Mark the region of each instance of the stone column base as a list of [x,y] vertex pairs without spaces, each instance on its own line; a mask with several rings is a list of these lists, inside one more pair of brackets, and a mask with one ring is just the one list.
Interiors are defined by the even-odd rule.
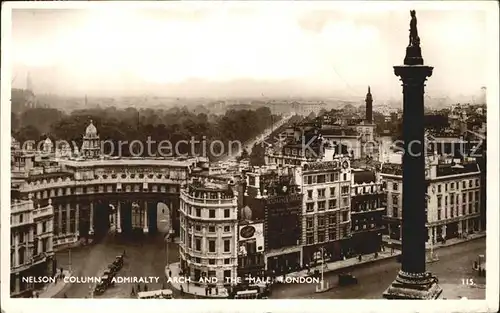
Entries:
[[90,235],[94,235],[94,230],[92,229],[90,229],[88,233]]
[[143,228],[143,232],[146,234],[149,232],[148,228]]
[[120,233],[122,232],[121,228],[117,228],[117,232]]
[[403,299],[426,300],[438,299],[442,292],[441,288],[438,284],[438,279],[429,272],[418,274],[407,273],[402,271],[400,271],[394,281],[383,294],[384,299]]

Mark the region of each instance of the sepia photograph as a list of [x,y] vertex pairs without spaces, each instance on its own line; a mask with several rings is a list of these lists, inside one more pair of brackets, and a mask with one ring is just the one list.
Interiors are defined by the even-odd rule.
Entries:
[[[415,312],[443,310],[493,312],[498,310],[498,113],[498,9],[491,1],[440,2],[240,1],[96,2],[19,2],[2,5],[1,200],[1,284],[2,312],[97,310],[105,303],[115,310],[155,310],[232,311],[226,300],[263,300],[242,303],[253,312],[331,311],[332,304],[343,310],[339,300],[355,300],[354,311],[384,311],[395,306],[390,300],[451,300],[435,302],[403,302],[400,309]],[[165,304],[129,299],[174,300]]]

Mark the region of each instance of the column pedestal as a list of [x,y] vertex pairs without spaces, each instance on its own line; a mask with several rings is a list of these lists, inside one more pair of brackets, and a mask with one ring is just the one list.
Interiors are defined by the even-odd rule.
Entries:
[[442,291],[441,287],[438,284],[438,279],[428,272],[419,274],[406,273],[400,270],[395,280],[384,293],[383,297],[387,299],[403,299],[426,300],[436,299],[441,295]]
[[90,204],[90,220],[89,235],[93,235],[94,233],[94,205],[92,201]]
[[143,231],[146,235],[149,231],[148,226],[148,205],[147,201],[145,201],[144,206],[144,222]]
[[117,215],[116,228],[118,233],[120,233],[122,232],[121,225],[121,202],[118,202],[117,209]]

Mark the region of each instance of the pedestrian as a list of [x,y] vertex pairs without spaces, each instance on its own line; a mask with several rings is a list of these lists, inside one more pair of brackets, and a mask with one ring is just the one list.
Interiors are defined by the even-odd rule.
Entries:
[[218,287],[215,287],[215,294],[218,295]]
[[133,286],[132,285],[131,295],[134,296],[135,295],[135,291]]
[[144,290],[144,291],[148,291],[147,283],[146,285],[145,283]]
[[182,296],[184,294],[184,290],[182,284],[180,287],[180,292]]
[[206,287],[205,290],[205,295],[208,296],[208,287]]
[[137,292],[141,292],[140,282],[139,284],[138,282],[137,287]]
[[362,261],[362,256],[363,255],[359,254],[358,259],[359,263],[360,262]]

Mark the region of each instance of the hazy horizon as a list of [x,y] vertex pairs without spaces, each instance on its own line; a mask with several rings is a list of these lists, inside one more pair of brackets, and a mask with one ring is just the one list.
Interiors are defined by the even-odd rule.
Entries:
[[[176,97],[258,97],[305,96],[330,97],[338,95],[354,97],[363,96],[369,84],[376,98],[401,98],[401,86],[391,67],[402,63],[407,44],[410,16],[408,10],[381,11],[323,10],[295,5],[245,5],[216,3],[208,7],[196,9],[194,5],[168,9],[119,9],[115,8],[89,9],[14,9],[12,15],[12,39],[13,87],[26,88],[26,76],[29,71],[36,93],[82,96],[131,96],[145,94]],[[417,8],[418,29],[425,63],[435,67],[433,76],[429,78],[426,89],[427,93],[454,96],[479,94],[481,86],[487,86],[487,61],[488,40],[486,32],[486,11],[442,10],[421,10]]]

